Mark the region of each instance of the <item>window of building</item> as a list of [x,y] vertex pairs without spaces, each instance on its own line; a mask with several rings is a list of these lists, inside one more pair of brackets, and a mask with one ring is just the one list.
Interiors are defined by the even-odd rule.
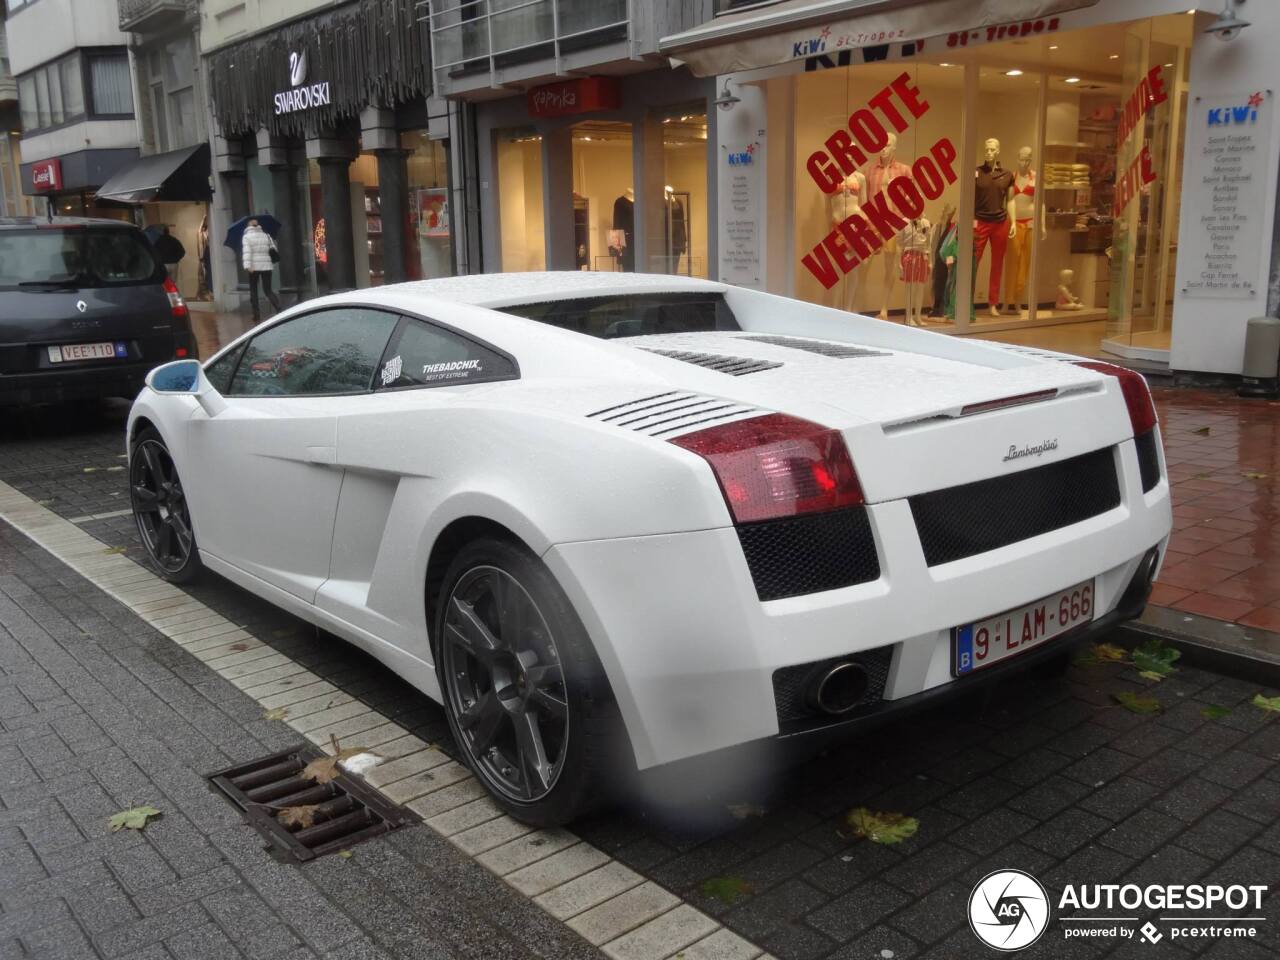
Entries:
[[[93,53],[85,54],[78,51],[71,55],[43,65],[18,77],[19,100],[24,132],[28,134],[79,120],[85,117],[119,117],[132,115],[132,97],[127,54],[120,52]],[[88,109],[86,109],[86,76],[88,80]]]
[[190,36],[182,36],[154,49],[144,58],[139,57],[138,66],[143,75],[149,92],[152,136],[157,151],[166,151],[196,144],[200,140],[196,118],[194,87],[196,61]]
[[447,141],[430,139],[425,129],[401,133],[401,147],[409,153],[406,159],[411,207],[410,214],[412,229],[409,273],[412,279],[428,279],[454,275],[453,222],[449,178]]
[[646,270],[654,272],[707,277],[707,119],[702,104],[663,111],[652,119],[660,124],[663,147],[663,180],[660,194],[653,199],[658,208],[651,220],[661,228],[649,238]]
[[499,130],[494,133],[498,171],[498,181],[502,188],[498,197],[501,247],[501,269],[506,272],[544,270],[546,262],[545,249],[541,137],[530,130]]
[[37,0],[6,0],[7,8],[10,14],[17,12],[17,11],[30,5]]

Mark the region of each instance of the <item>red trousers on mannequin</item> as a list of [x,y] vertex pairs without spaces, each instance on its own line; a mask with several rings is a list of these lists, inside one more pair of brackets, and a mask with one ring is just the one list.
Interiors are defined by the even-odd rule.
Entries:
[[974,272],[976,277],[977,266],[990,239],[993,257],[989,274],[988,293],[988,305],[994,306],[1000,303],[1000,287],[1004,260],[1009,241],[1009,221],[1007,217],[997,221],[974,220]]

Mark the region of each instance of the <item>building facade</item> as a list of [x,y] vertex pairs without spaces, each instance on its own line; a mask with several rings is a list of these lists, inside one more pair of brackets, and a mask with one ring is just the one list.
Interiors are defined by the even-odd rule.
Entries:
[[709,145],[714,142],[714,83],[668,64],[658,53],[659,38],[711,18],[711,2],[629,2],[625,0],[541,0],[518,4],[440,0],[429,5],[433,71],[437,94],[462,104],[463,135],[455,138],[456,162],[481,242],[475,245],[473,271],[562,269],[675,273],[704,277],[716,275],[715,185]]
[[139,159],[119,169],[96,193],[99,199],[129,205],[136,221],[154,237],[163,231],[178,239],[187,254],[169,268],[183,296],[192,301],[210,298],[210,243],[209,202],[211,198],[209,137],[205,115],[205,86],[197,52],[200,17],[196,0],[118,0],[119,28],[128,35]]
[[[280,222],[278,284],[295,297],[455,272],[448,156],[449,119],[445,104],[430,99],[429,37],[415,0],[360,0],[341,4],[239,3],[207,0],[201,42],[210,95],[215,195],[211,217],[215,237],[223,236],[229,223],[250,214],[269,214]],[[232,307],[245,299],[235,251],[214,247],[214,292],[218,302]]]
[[6,29],[10,68],[17,81],[21,121],[22,193],[47,200],[58,214],[129,218],[128,207],[96,198],[96,189],[139,155],[127,39],[120,27],[115,4],[94,0],[5,0],[7,11]]
[[715,132],[720,210],[716,274],[720,279],[945,332],[1194,371],[1234,374],[1242,370],[1246,321],[1265,312],[1272,259],[1280,133],[1274,120],[1274,91],[1280,88],[1280,62],[1270,53],[1280,27],[1277,5],[1227,2],[1249,24],[1226,39],[1214,27],[1220,10],[1191,10],[1170,0],[1032,0],[982,6],[937,2],[902,7],[880,3],[721,4],[721,17],[663,40],[661,49],[714,81],[723,95]]

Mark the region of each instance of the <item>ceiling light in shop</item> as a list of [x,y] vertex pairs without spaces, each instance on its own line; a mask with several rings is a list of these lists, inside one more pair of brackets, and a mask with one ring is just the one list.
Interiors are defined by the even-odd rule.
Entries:
[[946,62],[944,62],[939,64],[939,66],[944,67],[949,67],[953,66],[953,64]]
[[1048,49],[1051,51],[1059,49],[1059,45],[1054,44],[1056,45],[1049,45]]
[[1068,84],[1076,84],[1080,82],[1080,77],[1069,77],[1065,78],[1064,82]]
[[1017,77],[1023,75],[1023,71],[1019,69],[1015,68],[1009,70],[1005,72],[1005,75],[1011,77]]
[[1110,60],[1114,60],[1119,59],[1119,54],[1112,54],[1107,58]]

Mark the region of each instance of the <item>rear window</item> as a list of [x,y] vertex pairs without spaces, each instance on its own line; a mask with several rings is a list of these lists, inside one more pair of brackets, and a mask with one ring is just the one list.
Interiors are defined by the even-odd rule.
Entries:
[[740,326],[722,295],[701,293],[683,294],[665,293],[583,298],[501,307],[502,311],[595,337],[607,339],[658,334],[718,331],[741,331]]
[[79,287],[99,287],[148,283],[157,279],[157,260],[141,232],[131,229],[74,229],[37,228],[29,230],[0,230],[0,289],[16,289],[23,285],[58,284]]

